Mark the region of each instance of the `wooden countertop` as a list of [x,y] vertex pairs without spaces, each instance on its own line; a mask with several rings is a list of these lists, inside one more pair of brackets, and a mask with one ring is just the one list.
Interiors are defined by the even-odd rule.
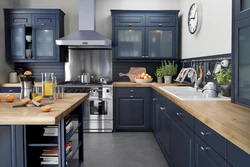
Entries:
[[[170,94],[159,88],[161,86],[167,86],[167,84],[150,83],[146,84],[141,84],[121,82],[114,82],[113,85],[115,87],[151,87],[158,92],[179,106],[183,109],[215,131],[234,144],[249,154],[250,154],[250,108],[245,107],[235,104],[230,101],[183,101]],[[177,86],[181,84],[175,83],[168,86]]]
[[[0,103],[0,124],[5,124],[3,125],[9,124],[36,125],[40,125],[44,124],[49,125],[54,125],[56,124],[63,118],[71,112],[86,99],[87,99],[88,95],[89,94],[83,93],[79,94],[81,93],[75,94],[68,93],[63,95],[65,96],[61,99],[51,100],[47,99],[49,100],[44,99],[42,102],[54,101],[54,104],[48,104],[52,106],[52,110],[49,112],[42,112],[41,108],[39,107],[34,106],[30,107],[23,107],[11,108],[10,106],[17,104],[21,104],[20,100],[19,99],[19,94],[12,94],[15,95],[15,101],[12,103],[8,103],[4,101],[4,98],[3,99]],[[5,97],[6,93],[0,93],[2,97]]]
[[[0,83],[0,87],[21,87],[20,84],[21,83],[2,83],[1,85]],[[35,82],[35,86],[38,87],[42,87],[42,82]]]
[[113,87],[152,87],[152,84],[159,86],[184,86],[189,84],[180,83],[176,82],[171,84],[159,83],[154,82],[152,83],[142,83],[126,82],[113,82]]

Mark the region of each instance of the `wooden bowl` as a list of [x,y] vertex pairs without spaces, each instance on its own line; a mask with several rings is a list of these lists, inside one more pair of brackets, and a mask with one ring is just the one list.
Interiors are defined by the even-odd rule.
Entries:
[[153,79],[154,78],[148,79],[136,79],[135,77],[135,82],[138,83],[151,83]]

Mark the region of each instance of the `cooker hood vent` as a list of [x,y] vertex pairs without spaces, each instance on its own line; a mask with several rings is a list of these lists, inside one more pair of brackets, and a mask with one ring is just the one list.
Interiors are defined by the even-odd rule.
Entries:
[[102,48],[111,49],[111,40],[103,36],[95,31],[95,0],[79,0],[79,31],[73,33],[56,40],[56,44],[59,45],[65,45],[69,47],[70,48],[97,48],[95,49]]

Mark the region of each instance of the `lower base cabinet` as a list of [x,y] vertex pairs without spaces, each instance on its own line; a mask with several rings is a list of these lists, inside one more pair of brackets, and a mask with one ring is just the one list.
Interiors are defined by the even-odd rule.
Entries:
[[114,129],[117,131],[151,131],[151,120],[152,118],[151,113],[149,107],[152,105],[149,101],[151,93],[149,88],[115,88],[115,98],[114,109],[115,107],[114,114],[115,120]]
[[172,152],[171,165],[173,167],[193,167],[194,165],[194,132],[188,128],[185,124],[176,118],[174,116],[174,120],[172,132],[172,143],[171,154]]
[[1,148],[0,153],[1,167],[24,167],[25,165],[24,156],[25,158],[24,151],[24,133],[23,126],[21,125],[4,125],[0,126],[0,137],[1,145],[0,143]]

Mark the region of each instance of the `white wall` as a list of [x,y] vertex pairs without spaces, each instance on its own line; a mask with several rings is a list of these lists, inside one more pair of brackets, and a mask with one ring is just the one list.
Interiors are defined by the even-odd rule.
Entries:
[[201,3],[203,14],[202,25],[200,31],[197,35],[192,35],[189,33],[187,25],[188,13],[189,8],[194,1],[192,0],[180,0],[180,11],[181,9],[180,16],[180,52],[181,58],[189,58],[196,57],[213,55],[220,54],[231,53],[231,48],[232,16],[232,0],[197,0]]
[[4,15],[3,8],[9,8],[13,7],[13,0],[1,0],[0,3],[0,18],[1,22],[0,27],[0,60],[0,83],[3,83],[8,82],[8,74],[11,69],[13,66],[12,64],[8,64],[5,59],[5,37],[4,20]]
[[14,0],[16,1],[15,4],[16,7],[25,8],[58,8],[65,12],[65,20],[64,18],[65,24],[65,35],[71,33],[72,33],[78,30],[78,0]]
[[179,0],[96,0],[96,31],[109,38],[113,37],[112,36],[112,23],[111,14],[110,10],[113,9],[136,10],[178,10],[179,8]]

